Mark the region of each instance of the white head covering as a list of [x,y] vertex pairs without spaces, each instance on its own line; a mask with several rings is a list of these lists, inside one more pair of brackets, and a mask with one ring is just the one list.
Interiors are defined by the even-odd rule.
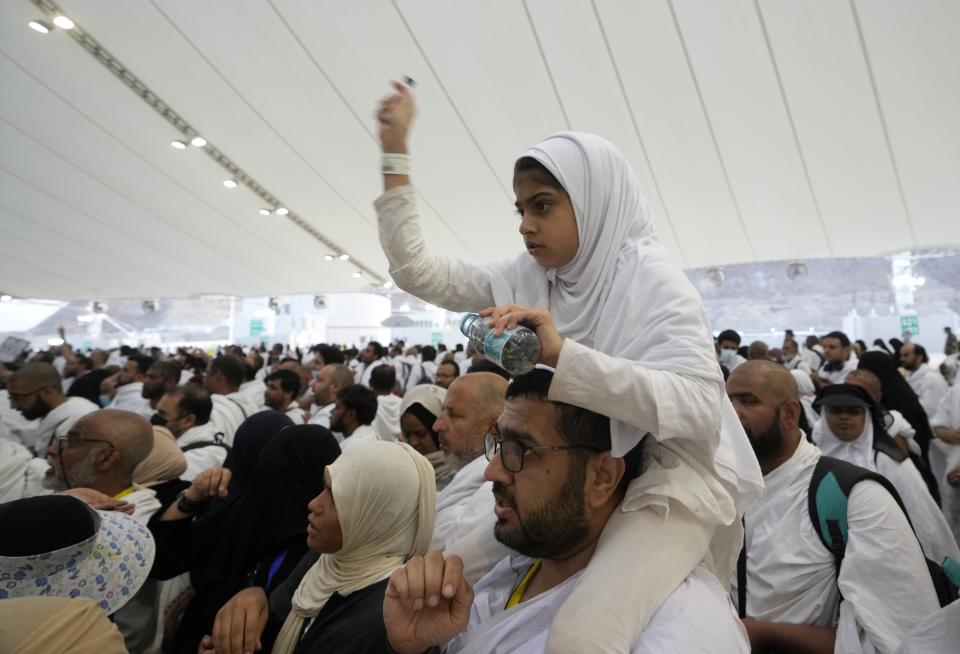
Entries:
[[[701,296],[654,236],[651,215],[629,163],[611,143],[595,135],[560,131],[524,153],[540,162],[555,176],[570,196],[578,226],[579,248],[573,260],[561,269],[544,269],[527,253],[489,268],[492,291],[498,307],[509,303],[549,308],[561,335],[609,355],[635,361],[646,369],[670,371],[724,385]],[[746,436],[724,393],[716,411],[722,428],[716,433],[695,436],[710,441],[701,464],[717,471],[746,502],[762,492],[762,476]],[[645,435],[629,424],[614,420],[611,425],[612,454],[623,457]]]
[[323,554],[304,576],[293,597],[291,610],[273,648],[273,654],[289,654],[296,646],[304,621],[317,615],[334,592],[346,595],[384,579],[410,556],[425,554],[431,541],[436,511],[436,490],[433,466],[408,444],[396,442],[368,441],[355,444],[328,466],[333,496],[343,537],[343,546],[336,554]]
[[858,437],[851,441],[845,441],[838,438],[830,429],[825,416],[820,419],[815,427],[812,438],[820,449],[823,455],[834,457],[873,471],[877,470],[874,458],[874,428],[869,409],[865,409],[866,413],[864,429]]

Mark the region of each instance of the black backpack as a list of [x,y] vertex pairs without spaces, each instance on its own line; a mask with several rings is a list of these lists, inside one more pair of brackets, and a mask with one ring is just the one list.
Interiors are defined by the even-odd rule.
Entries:
[[[912,528],[909,516],[898,493],[888,479],[881,475],[842,460],[822,455],[815,467],[808,490],[808,510],[812,523],[824,545],[834,556],[836,574],[838,579],[847,541],[847,507],[849,494],[857,483],[866,480],[876,481],[891,494],[903,512]],[[941,607],[958,599],[958,588],[960,584],[960,563],[948,557],[939,565],[925,556],[925,561]],[[746,618],[746,547],[741,550],[737,565],[738,585],[738,613],[741,618]],[[898,448],[901,457],[906,458]]]
[[[822,455],[814,470],[808,492],[808,509],[811,520],[825,546],[833,555],[838,576],[847,540],[847,499],[854,486],[864,480],[876,481],[892,495],[911,525],[909,516],[898,493],[888,479],[881,475],[845,461]],[[958,598],[958,587],[960,583],[960,563],[949,557],[939,564],[925,557],[926,563],[941,606],[945,606]]]

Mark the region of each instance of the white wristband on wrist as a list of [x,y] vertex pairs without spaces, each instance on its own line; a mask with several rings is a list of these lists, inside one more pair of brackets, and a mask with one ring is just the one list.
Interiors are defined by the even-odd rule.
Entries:
[[381,163],[381,172],[385,175],[410,175],[410,162],[408,154],[390,153],[383,153]]

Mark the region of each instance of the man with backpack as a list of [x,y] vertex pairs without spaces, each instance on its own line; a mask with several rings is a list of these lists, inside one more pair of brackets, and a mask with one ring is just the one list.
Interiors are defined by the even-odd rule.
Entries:
[[758,458],[767,489],[767,495],[747,510],[744,518],[745,543],[731,593],[748,632],[753,651],[836,652],[893,652],[914,626],[939,609],[940,601],[920,545],[895,495],[874,479],[862,480],[844,494],[831,473],[815,493],[847,507],[841,520],[825,519],[842,540],[843,549],[829,549],[811,516],[811,484],[815,475],[834,463],[808,442],[797,425],[801,409],[793,376],[774,362],[756,360],[744,364],[731,374],[726,389]]

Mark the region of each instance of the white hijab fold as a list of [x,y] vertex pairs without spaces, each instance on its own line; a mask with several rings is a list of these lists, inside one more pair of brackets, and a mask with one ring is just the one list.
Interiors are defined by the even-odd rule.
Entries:
[[331,487],[343,538],[342,548],[336,554],[323,554],[304,576],[293,597],[291,610],[272,650],[274,654],[291,654],[299,640],[304,622],[316,616],[334,592],[345,595],[364,588],[386,577],[410,556],[425,554],[431,541],[435,516],[436,490],[433,466],[410,446],[401,442],[368,441],[353,446],[327,467],[331,478]]

